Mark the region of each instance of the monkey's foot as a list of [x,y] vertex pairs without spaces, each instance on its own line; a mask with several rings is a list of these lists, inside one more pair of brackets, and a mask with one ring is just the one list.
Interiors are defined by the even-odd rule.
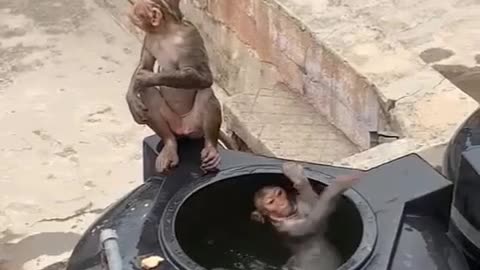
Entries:
[[155,166],[157,171],[163,174],[167,173],[170,169],[175,167],[179,164],[179,159],[177,151],[177,147],[176,143],[166,143],[161,151],[158,156],[156,160]]
[[216,147],[210,144],[206,144],[206,146],[202,149],[201,154],[201,162],[202,160],[201,169],[202,169],[206,171],[212,171],[216,169],[219,164],[221,159],[218,151]]
[[297,163],[293,162],[285,162],[282,167],[283,172],[285,176],[286,176],[290,179],[295,182],[304,180],[306,177],[304,173],[304,169],[303,166]]

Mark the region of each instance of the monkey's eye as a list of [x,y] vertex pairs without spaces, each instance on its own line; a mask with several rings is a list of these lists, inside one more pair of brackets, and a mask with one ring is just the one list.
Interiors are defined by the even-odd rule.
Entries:
[[270,205],[271,204],[272,204],[274,200],[272,199],[270,199],[265,202]]

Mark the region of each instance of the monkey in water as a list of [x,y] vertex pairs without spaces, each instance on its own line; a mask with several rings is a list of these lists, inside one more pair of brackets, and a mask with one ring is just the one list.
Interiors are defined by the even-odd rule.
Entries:
[[294,188],[298,191],[298,195],[288,194],[283,188],[276,186],[267,186],[257,191],[254,196],[255,209],[251,215],[252,220],[262,223],[270,223],[284,238],[293,255],[287,262],[283,269],[314,270],[335,270],[341,265],[341,259],[339,253],[328,241],[325,236],[328,218],[335,209],[338,200],[343,192],[351,187],[360,176],[354,175],[337,177],[335,181],[325,188],[323,192],[319,195],[314,191],[307,178],[301,165],[291,162],[285,162],[283,166],[283,173],[294,184]]
[[[164,146],[156,161],[156,169],[161,173],[166,173],[178,164],[179,160],[177,149],[177,138],[183,137],[194,138],[204,138],[204,147],[200,154],[203,171],[210,171],[215,170],[220,161],[217,145],[222,116],[219,102],[212,90],[213,78],[207,54],[202,37],[195,26],[184,18],[179,8],[179,0],[137,0],[132,7],[129,17],[132,23],[144,31],[145,35],[141,52],[140,62],[133,75],[126,96],[126,100],[130,111],[135,121],[139,124],[146,124],[162,139]],[[155,62],[158,66],[158,70],[154,71]]]

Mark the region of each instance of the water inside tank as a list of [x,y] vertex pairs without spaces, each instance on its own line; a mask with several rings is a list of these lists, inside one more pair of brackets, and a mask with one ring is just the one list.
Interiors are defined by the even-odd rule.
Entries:
[[[244,270],[245,269],[279,269],[287,261],[291,254],[275,232],[268,226],[259,224],[250,220],[250,214],[253,209],[253,193],[264,185],[278,184],[287,189],[292,189],[290,182],[281,174],[253,174],[245,176],[228,179],[208,186],[192,194],[180,208],[175,224],[175,232],[181,247],[188,256],[198,264],[207,269],[219,268]],[[354,253],[361,240],[363,229],[360,215],[355,206],[351,201],[344,197],[340,202],[335,213],[330,218],[327,236],[336,247],[345,262]],[[321,191],[324,185],[313,181],[316,191]]]

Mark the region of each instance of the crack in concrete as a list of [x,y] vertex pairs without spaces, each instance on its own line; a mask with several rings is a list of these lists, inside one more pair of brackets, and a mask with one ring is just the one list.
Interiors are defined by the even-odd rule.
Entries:
[[47,218],[42,219],[34,223],[34,224],[46,222],[64,222],[86,214],[97,214],[102,213],[104,209],[102,208],[97,208],[89,210],[93,205],[94,204],[90,202],[90,203],[83,207],[75,211],[74,214],[65,217]]
[[36,135],[42,139],[42,140],[50,142],[59,146],[62,146],[62,142],[54,138],[46,132],[43,130],[35,130],[31,132]]
[[410,26],[400,31],[399,32],[399,33],[403,33],[414,29],[418,27],[431,21],[437,17],[433,16],[427,19],[417,23],[415,25],[411,26]]
[[109,106],[102,109],[98,110],[94,112],[88,114],[88,117],[90,117],[98,115],[102,115],[108,113],[112,111],[112,108]]
[[445,78],[444,78],[439,81],[441,82],[439,82],[433,87],[431,88],[434,89],[435,89],[447,79]]
[[[405,98],[407,98],[415,95],[424,90],[425,89],[421,88],[411,93],[401,97],[394,101],[396,103],[401,100]],[[435,85],[431,88],[432,90],[435,89],[447,79],[445,78],[442,79]]]

